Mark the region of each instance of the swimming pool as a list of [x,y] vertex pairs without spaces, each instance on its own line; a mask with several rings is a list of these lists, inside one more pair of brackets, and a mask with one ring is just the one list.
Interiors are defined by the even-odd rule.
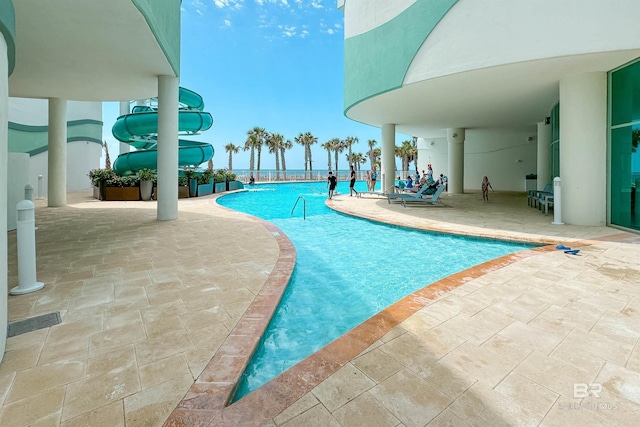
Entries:
[[[297,250],[296,265],[289,284],[275,313],[238,386],[236,400],[260,386],[388,306],[409,294],[442,278],[475,265],[519,250],[535,247],[530,245],[469,238],[439,234],[382,224],[341,214],[326,207],[326,182],[311,183],[255,185],[247,192],[230,194],[217,199],[218,204],[268,220],[276,225],[291,239]],[[340,182],[337,189],[339,193],[348,194],[348,182]],[[358,182],[355,188],[365,190],[365,184]],[[306,221],[303,217],[303,203],[306,204]]]

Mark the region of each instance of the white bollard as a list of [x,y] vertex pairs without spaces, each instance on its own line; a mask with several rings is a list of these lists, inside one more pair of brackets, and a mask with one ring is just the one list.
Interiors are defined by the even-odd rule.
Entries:
[[38,175],[38,186],[37,197],[38,199],[42,199],[43,197],[43,175]]
[[21,295],[39,290],[44,287],[44,283],[36,281],[36,263],[35,240],[35,206],[33,202],[29,200],[23,200],[17,203],[17,238],[18,272],[18,286],[11,289],[9,293],[12,295]]
[[554,206],[554,221],[550,224],[558,225],[563,225],[561,211],[561,177],[555,177],[554,180],[553,204]]
[[30,184],[27,184],[26,186],[25,184],[24,195],[25,200],[33,201],[33,188]]

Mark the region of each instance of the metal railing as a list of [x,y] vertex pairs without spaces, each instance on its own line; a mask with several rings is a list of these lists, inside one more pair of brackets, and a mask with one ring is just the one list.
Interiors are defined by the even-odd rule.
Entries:
[[295,209],[300,199],[304,200],[303,201],[303,219],[306,220],[306,199],[302,196],[298,196],[298,197],[295,202],[291,212],[291,216],[293,216]]

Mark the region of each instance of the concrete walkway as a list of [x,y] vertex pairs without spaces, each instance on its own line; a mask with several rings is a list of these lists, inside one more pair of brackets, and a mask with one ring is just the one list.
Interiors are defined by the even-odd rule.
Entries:
[[[97,202],[87,193],[70,194],[68,207],[52,209],[37,201],[38,279],[47,285],[39,292],[9,298],[9,322],[59,311],[63,323],[10,338],[0,368],[1,426],[161,426],[267,425],[272,426],[607,425],[638,425],[640,406],[640,236],[605,227],[551,226],[551,217],[527,206],[524,194],[490,193],[490,203],[483,203],[480,194],[445,195],[443,207],[389,205],[386,199],[337,196],[329,205],[341,211],[386,222],[435,230],[551,244],[493,261],[446,278],[398,302],[240,401],[227,406],[229,395],[285,287],[295,260],[295,250],[278,229],[263,221],[217,206],[214,197],[179,200],[180,219],[168,222],[155,221],[155,202]],[[9,234],[9,287],[16,286],[15,232]],[[559,243],[581,249],[579,255],[567,255],[554,248]]]

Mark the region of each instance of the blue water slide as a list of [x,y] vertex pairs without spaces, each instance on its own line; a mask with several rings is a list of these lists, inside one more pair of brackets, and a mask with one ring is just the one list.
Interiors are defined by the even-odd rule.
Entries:
[[[157,146],[158,114],[155,108],[148,106],[134,106],[131,114],[124,115],[117,118],[112,130],[113,136],[119,141],[129,144],[138,150],[119,155],[113,164],[113,171],[120,176],[132,175],[142,168],[157,169]],[[214,121],[211,114],[203,111],[204,103],[200,95],[188,89],[179,87],[178,132],[185,134],[195,134],[210,129]],[[178,139],[178,163],[180,167],[196,167],[212,158],[214,153],[212,145],[208,143],[182,139]]]

